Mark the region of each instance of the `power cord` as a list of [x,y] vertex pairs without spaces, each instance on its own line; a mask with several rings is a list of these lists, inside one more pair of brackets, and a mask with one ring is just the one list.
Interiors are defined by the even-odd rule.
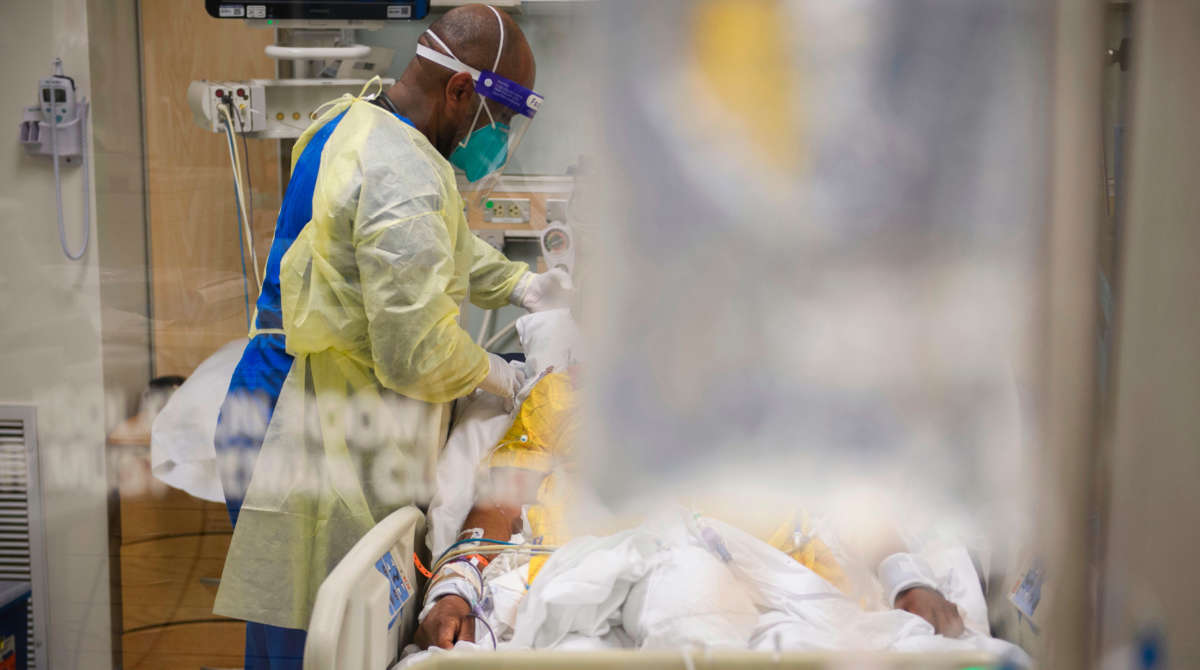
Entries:
[[251,237],[247,241],[248,229],[241,188],[239,162],[236,153],[236,146],[233,139],[231,117],[225,106],[221,106],[219,110],[225,116],[224,123],[231,162],[233,167],[234,179],[235,208],[238,220],[239,247],[239,253],[243,278],[243,290],[247,331],[252,328],[249,301],[248,279],[246,271],[246,256],[245,249],[249,246],[256,279],[261,287],[256,260],[253,254],[253,242]]
[[246,200],[242,184],[242,164],[234,138],[234,126],[231,102],[227,101],[218,107],[219,112],[224,116],[224,123],[227,137],[231,163],[234,174],[235,188],[238,210],[241,217],[241,224],[245,234],[245,242],[251,259],[257,286],[261,286],[262,280],[257,261],[256,253],[253,246],[253,233],[250,227],[249,215],[246,206]]
[[83,243],[78,253],[72,253],[67,245],[64,221],[59,158],[57,143],[57,131],[60,125],[54,118],[48,118],[47,122],[50,128],[51,150],[56,192],[57,223],[61,249],[71,261],[77,261],[83,258],[87,251],[90,241],[90,200],[87,137],[87,119],[89,108],[89,101],[78,102],[79,112],[77,117],[72,123],[80,123],[80,146],[83,193]]
[[[244,160],[244,168],[246,180],[246,192],[247,198],[246,205],[249,215],[250,231],[253,235],[254,212],[252,174],[249,151],[246,136],[246,129],[240,115],[234,115],[234,119],[238,126],[237,132],[241,138]],[[254,240],[251,239],[252,245]]]

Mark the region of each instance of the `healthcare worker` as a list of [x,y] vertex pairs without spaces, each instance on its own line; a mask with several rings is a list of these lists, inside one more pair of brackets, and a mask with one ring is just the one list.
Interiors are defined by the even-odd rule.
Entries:
[[[246,668],[301,668],[306,626],[319,585],[354,543],[380,519],[401,506],[428,501],[435,460],[447,433],[450,401],[480,390],[512,399],[522,380],[513,367],[476,345],[457,322],[464,299],[486,310],[511,302],[532,311],[564,306],[572,287],[563,272],[531,273],[525,264],[512,262],[468,231],[463,197],[480,200],[495,183],[543,99],[532,91],[536,66],[528,43],[513,19],[487,5],[470,5],[449,11],[418,39],[417,53],[395,85],[374,99],[345,97],[335,102],[299,137],[248,345],[231,382],[218,425],[216,444],[229,510],[235,528],[214,607],[215,613],[247,621]],[[471,185],[460,194],[452,165],[462,170]]]

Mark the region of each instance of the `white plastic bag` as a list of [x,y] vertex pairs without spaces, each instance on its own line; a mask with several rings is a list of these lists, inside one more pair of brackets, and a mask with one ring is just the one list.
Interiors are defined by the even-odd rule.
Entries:
[[217,467],[214,437],[221,407],[226,396],[233,373],[249,340],[242,338],[228,343],[199,365],[192,374],[174,393],[153,422],[151,432],[151,465],[154,476],[165,483],[199,498],[213,502],[226,502]]

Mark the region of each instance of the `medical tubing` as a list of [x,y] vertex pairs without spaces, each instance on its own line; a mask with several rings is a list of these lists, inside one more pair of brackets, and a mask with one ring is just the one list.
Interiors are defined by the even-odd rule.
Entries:
[[[241,226],[238,226],[239,242],[239,254],[241,273],[243,276],[243,293],[247,328],[247,332],[251,332],[253,327],[248,295],[248,280],[246,270],[246,263],[243,234]],[[240,225],[241,217],[240,209],[236,214]],[[237,197],[235,190],[235,200]]]
[[[244,198],[241,186],[240,169],[235,140],[233,139],[232,124],[231,118],[224,108],[220,108],[222,113],[225,117],[223,123],[225,127],[234,181],[235,208],[238,214],[239,236],[240,243],[244,246],[249,234],[242,234],[242,229],[247,227],[248,221],[248,215],[244,206]],[[258,278],[257,267],[255,267],[256,280]]]
[[253,235],[245,208],[245,197],[242,192],[241,171],[241,165],[233,135],[233,121],[227,105],[219,105],[218,110],[225,118],[226,132],[229,143],[230,158],[235,180],[235,190],[242,221],[241,225],[245,230],[245,242],[248,249],[256,280],[256,286],[261,287],[262,281],[253,244]]
[[[252,172],[250,162],[250,158],[246,136],[246,129],[239,115],[236,119],[238,127],[237,133],[241,139],[244,158],[244,166],[246,181],[246,193],[249,195],[246,206],[251,224],[254,218]],[[254,245],[254,240],[251,236],[251,249]],[[253,236],[252,224],[249,230]]]
[[470,614],[475,619],[484,624],[488,631],[493,643],[493,651],[498,649],[497,639],[494,632],[494,631],[483,615],[483,614],[478,605],[472,607]]
[[[248,332],[252,330],[251,314],[249,305],[245,251],[242,222],[242,210],[240,204],[240,192],[237,182],[237,176],[235,167],[234,184],[235,212],[238,222],[237,228],[239,236],[239,245],[238,243],[240,261],[243,278],[243,291],[247,328]],[[225,123],[227,140],[232,147],[232,140],[228,123]]]
[[[470,608],[469,615],[483,624],[487,629],[492,641],[494,650],[498,649],[498,641],[493,629],[486,619],[482,606],[485,595],[485,582],[480,567],[467,557],[460,557],[459,559],[450,561],[447,563],[461,562],[471,567],[479,579],[479,589],[478,598],[467,601]],[[434,590],[433,585],[439,582],[440,575],[432,580],[430,588],[426,593],[422,616],[430,605],[429,599],[430,595]],[[450,576],[445,579],[452,580],[466,581],[462,576]],[[453,593],[445,592],[435,596],[435,600]],[[440,568],[435,569],[435,574],[440,573]],[[459,592],[459,597],[465,597]],[[424,618],[419,615],[419,619]]]
[[[457,550],[453,544],[434,563],[431,569],[435,575],[439,569],[447,563],[457,558],[479,552],[482,547],[469,547]],[[518,544],[496,541],[489,541],[489,543],[504,547],[501,551],[513,549],[538,554],[552,554],[559,547],[555,546],[532,544]],[[482,539],[468,539],[467,542],[480,542]]]
[[[246,187],[245,191],[249,196],[244,203],[247,214],[246,218],[252,224],[254,211],[252,198],[253,192],[248,146],[246,140],[244,127],[239,115],[235,117],[238,127],[238,134],[240,134],[245,161],[244,165],[246,181]],[[242,247],[248,244],[243,237],[242,228],[239,226],[239,252],[243,278],[243,287],[245,306],[247,317],[247,330],[251,331],[253,327],[253,317],[250,311],[248,295],[248,281],[245,270],[245,254]],[[248,246],[253,251],[255,246],[254,242],[252,225],[247,228],[250,235]],[[251,258],[255,266],[256,276],[258,276],[256,255]]]
[[83,207],[84,211],[83,226],[84,237],[81,249],[77,254],[72,254],[67,245],[63,211],[59,157],[57,149],[57,129],[60,123],[47,117],[47,122],[50,126],[51,148],[56,195],[57,225],[61,249],[69,260],[76,261],[82,259],[88,248],[90,241],[90,194],[89,189],[90,181],[88,171],[86,122],[89,104],[85,101],[78,104],[82,109],[78,118],[73,123],[80,123],[80,143],[81,163],[83,171]]
[[[517,545],[510,547],[503,548],[504,551],[510,550],[527,551],[533,554],[553,554],[556,548],[537,545]],[[442,567],[456,559],[471,555],[470,552],[475,550],[464,551],[460,550],[448,555],[445,560],[434,564],[434,575]]]
[[[233,168],[237,177],[237,184],[239,199],[242,215],[242,223],[245,233],[244,243],[249,252],[251,262],[256,279],[256,288],[261,290],[262,276],[257,260],[257,255],[254,245],[254,240],[252,210],[250,199],[252,195],[243,184],[241,177],[244,165],[245,172],[249,175],[249,166],[243,162],[243,157],[238,151],[236,141],[233,141],[233,150],[235,161]],[[227,103],[226,110],[227,119],[232,119],[232,106]]]
[[[231,138],[232,147],[231,167],[235,174],[235,181],[241,197],[241,206],[243,213],[243,221],[248,224],[250,220],[248,204],[245,195],[242,178],[242,156],[238,150],[236,140]],[[227,129],[227,136],[236,135],[237,131],[234,125],[232,104],[227,100],[220,108],[225,117]],[[252,243],[252,230],[247,231]]]
[[[222,122],[225,128],[227,139],[229,143],[228,149],[235,183],[235,191],[240,190],[241,179],[239,161],[236,146],[232,137],[232,118],[225,106],[222,104],[217,107],[219,114],[223,117]],[[241,207],[239,203],[239,211],[241,211]]]
[[518,544],[506,541],[495,540],[486,538],[466,538],[452,543],[449,547],[440,554],[436,562],[440,563],[450,551],[461,545],[469,543],[481,543],[502,545],[511,546],[519,546]]

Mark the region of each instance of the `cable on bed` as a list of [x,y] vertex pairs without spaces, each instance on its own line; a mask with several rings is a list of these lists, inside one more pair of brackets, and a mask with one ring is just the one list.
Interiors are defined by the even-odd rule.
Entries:
[[[557,546],[530,544],[518,544],[496,541],[487,541],[480,539],[467,540],[472,543],[486,542],[492,544],[503,546],[503,550],[511,550],[526,551],[536,554],[551,554],[558,548]],[[434,564],[431,571],[435,573],[444,565],[453,559],[478,553],[484,547],[476,546],[457,548],[452,547],[444,552]]]
[[472,607],[470,614],[475,619],[484,624],[488,631],[493,643],[493,650],[498,650],[498,645],[494,631],[490,625],[486,620],[482,611],[477,604]]
[[503,541],[485,538],[466,538],[453,543],[438,557],[438,561],[445,557],[451,550],[461,545],[469,543],[482,543],[512,546],[517,546],[517,544],[507,541]]

